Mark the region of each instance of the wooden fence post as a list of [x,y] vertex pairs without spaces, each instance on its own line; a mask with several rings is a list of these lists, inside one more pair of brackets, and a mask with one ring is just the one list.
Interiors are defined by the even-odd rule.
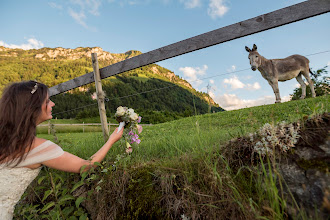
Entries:
[[105,95],[102,89],[101,79],[100,74],[98,62],[97,57],[97,53],[92,53],[91,55],[92,59],[94,74],[94,76],[96,91],[98,103],[99,112],[101,121],[102,130],[105,142],[108,140],[109,136],[109,132],[107,124],[107,120],[105,106],[104,102],[105,98]]

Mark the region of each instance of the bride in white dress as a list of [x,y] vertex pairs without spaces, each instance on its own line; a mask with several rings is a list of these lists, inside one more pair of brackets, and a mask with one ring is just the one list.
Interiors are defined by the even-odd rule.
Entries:
[[43,165],[56,169],[69,172],[79,173],[82,166],[87,165],[86,169],[91,168],[95,162],[101,162],[114,143],[120,139],[123,133],[123,128],[117,133],[118,128],[114,131],[107,141],[91,158],[91,160],[85,160],[62,150],[59,146],[50,141],[36,137],[36,126],[42,122],[52,118],[52,108],[55,104],[49,99],[48,93],[48,89],[44,84],[33,81],[29,81],[12,84],[5,89],[0,100],[0,220],[12,220],[15,206],[28,186],[38,175]]

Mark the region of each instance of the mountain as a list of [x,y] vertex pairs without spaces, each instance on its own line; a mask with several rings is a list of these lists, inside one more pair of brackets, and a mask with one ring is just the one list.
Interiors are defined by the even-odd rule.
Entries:
[[[139,68],[102,80],[103,87],[108,99],[113,99],[112,104],[107,109],[111,112],[115,111],[115,106],[120,105],[124,105],[143,110],[173,113],[181,114],[183,116],[188,116],[195,113],[202,114],[212,111],[218,112],[223,110],[208,94],[197,91],[185,80],[174,74],[174,72],[155,64],[150,65]],[[1,92],[5,85],[11,82],[26,80],[37,80],[44,83],[50,87],[87,73],[93,71],[91,59],[91,53],[97,53],[98,60],[100,68],[104,67],[141,54],[139,51],[131,50],[124,53],[112,53],[105,51],[99,47],[79,47],[75,49],[55,48],[46,48],[26,50],[18,49],[12,49],[0,46],[0,86]],[[55,107],[57,112],[66,111],[74,107],[95,102],[92,98],[95,88],[93,83],[53,97],[59,103]],[[85,109],[85,114],[81,113],[68,113],[58,117],[64,117],[64,118],[81,116],[80,117],[92,115]],[[144,93],[151,90],[154,92]]]

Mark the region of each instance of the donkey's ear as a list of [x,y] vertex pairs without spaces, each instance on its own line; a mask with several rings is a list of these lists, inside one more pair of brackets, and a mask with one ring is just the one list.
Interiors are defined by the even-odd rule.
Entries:
[[251,51],[246,45],[245,48],[248,53],[249,52]]
[[253,46],[252,51],[257,51],[257,47],[254,43]]

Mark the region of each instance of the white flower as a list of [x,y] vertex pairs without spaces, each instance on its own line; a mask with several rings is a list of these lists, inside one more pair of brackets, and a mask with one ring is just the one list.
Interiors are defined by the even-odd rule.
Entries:
[[120,106],[117,108],[116,116],[119,117],[123,116],[125,113],[126,112],[124,107]]
[[127,110],[127,111],[129,115],[132,115],[134,113],[134,109],[130,108]]
[[138,114],[137,114],[133,112],[134,113],[130,114],[130,119],[134,121],[138,119]]

